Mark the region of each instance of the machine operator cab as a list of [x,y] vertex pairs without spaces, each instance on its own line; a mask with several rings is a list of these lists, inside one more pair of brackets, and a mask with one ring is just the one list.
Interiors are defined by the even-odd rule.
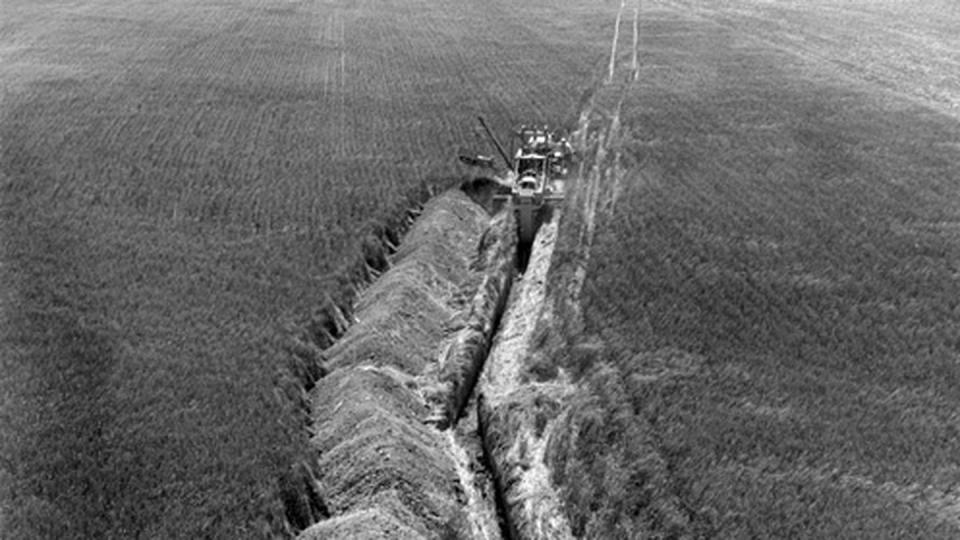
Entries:
[[549,149],[552,137],[546,126],[540,127],[532,127],[524,125],[519,128],[516,133],[520,140],[522,148],[535,152],[542,152]]
[[513,189],[515,201],[520,204],[532,204],[538,206],[543,202],[542,197],[546,186],[548,161],[546,155],[525,151],[521,149],[517,153],[514,163],[517,180]]
[[523,125],[516,132],[521,142],[521,151],[543,155],[546,160],[546,168],[551,176],[566,176],[568,172],[568,167],[574,152],[572,147],[565,137],[559,136],[545,125],[541,127],[532,127]]
[[[559,136],[546,126],[522,126],[514,133],[520,138],[520,145],[512,159],[480,116],[479,121],[509,169],[501,175],[494,175],[493,179],[502,189],[492,196],[495,202],[511,202],[517,221],[519,243],[530,245],[544,215],[540,212],[547,204],[555,204],[564,199],[565,179],[574,150],[565,137]],[[460,161],[468,165],[493,169],[492,158],[480,155],[474,156],[461,154]]]

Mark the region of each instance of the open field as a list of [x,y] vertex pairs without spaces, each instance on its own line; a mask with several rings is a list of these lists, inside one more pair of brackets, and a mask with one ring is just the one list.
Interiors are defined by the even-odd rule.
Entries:
[[[953,4],[910,2],[732,2],[649,2],[640,29],[642,62],[637,82],[625,82],[623,72],[598,101],[597,117],[618,117],[621,126],[607,142],[608,156],[620,154],[596,196],[596,225],[582,297],[585,329],[560,360],[585,388],[554,455],[554,478],[564,489],[573,533],[597,538],[628,537],[643,530],[721,538],[955,538],[960,528],[960,390],[960,127],[956,110],[955,64],[960,47],[948,30],[960,22]],[[561,234],[560,260],[574,261],[575,234],[585,226],[571,217]]]
[[856,0],[840,2],[833,0],[766,2],[754,0],[731,0],[720,3],[695,0],[668,0],[659,4],[697,14],[698,19],[723,26],[735,34],[744,36],[818,64],[823,69],[834,70],[843,77],[863,81],[874,87],[952,115],[960,115],[960,37],[955,30],[960,7],[947,0],[916,1],[884,0]]
[[358,252],[365,224],[385,213],[421,184],[449,184],[455,148],[476,143],[471,128],[478,112],[502,128],[521,121],[569,122],[603,52],[613,6],[575,3],[435,0],[408,2],[239,0],[235,2],[137,1],[32,2],[10,0],[0,6],[0,294],[0,529],[4,538],[125,537],[251,537],[277,526],[284,513],[275,495],[277,480],[307,453],[306,432],[274,385],[284,376],[276,329],[311,310],[335,285],[334,272]]
[[[7,0],[0,8],[0,530],[2,538],[172,538],[290,536],[321,518],[305,535],[491,531],[492,503],[476,500],[495,483],[503,533],[596,538],[675,537],[952,538],[960,527],[960,206],[959,13],[947,0],[643,1],[637,78],[630,77],[632,4],[626,3],[613,79],[599,83],[619,2],[458,0],[47,1]],[[581,127],[582,177],[520,278],[477,400],[465,395],[480,362],[436,353],[458,340],[481,349],[488,320],[469,310],[494,301],[469,254],[490,239],[477,221],[426,222],[394,259],[405,278],[372,285],[358,305],[367,316],[326,351],[304,346],[330,374],[313,386],[309,427],[287,337],[329,296],[343,297],[343,270],[358,260],[397,207],[458,181],[453,155],[461,145],[490,151],[472,130],[477,113],[499,128],[535,121]],[[306,460],[319,467],[316,500],[299,500]],[[467,403],[478,406],[456,435],[439,433],[430,422],[453,423]],[[486,523],[461,514],[465,506],[483,506]],[[455,261],[445,282],[430,273]],[[443,236],[457,257],[430,245]]]

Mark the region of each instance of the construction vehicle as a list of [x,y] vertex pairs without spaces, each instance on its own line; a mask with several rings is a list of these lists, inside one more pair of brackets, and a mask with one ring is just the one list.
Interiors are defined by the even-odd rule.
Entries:
[[[545,126],[541,127],[522,126],[514,132],[521,142],[512,159],[481,116],[479,122],[506,164],[506,168],[493,176],[493,180],[501,186],[501,191],[493,198],[498,201],[511,202],[517,218],[519,239],[521,243],[529,245],[533,240],[540,223],[542,210],[564,199],[564,180],[573,157],[573,149],[567,141]],[[459,160],[467,165],[496,170],[493,158],[488,156],[460,154]]]

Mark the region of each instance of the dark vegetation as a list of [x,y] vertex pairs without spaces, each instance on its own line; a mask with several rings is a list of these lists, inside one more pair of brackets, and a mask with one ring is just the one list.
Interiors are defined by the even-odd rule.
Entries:
[[[449,2],[412,2],[124,2],[5,2],[0,10],[3,94],[0,110],[0,303],[3,323],[0,327],[0,536],[7,538],[130,537],[250,537],[295,528],[324,514],[324,501],[299,491],[310,475],[298,464],[308,460],[302,389],[322,374],[318,350],[334,326],[324,302],[348,304],[364,259],[376,267],[377,241],[394,236],[405,205],[460,179],[449,178],[457,146],[480,146],[469,131],[478,112],[501,127],[532,120],[565,123],[603,46],[601,8],[564,3]],[[298,324],[317,307],[314,325]]]
[[[456,146],[481,147],[468,133],[478,112],[499,127],[533,119],[568,125],[608,39],[612,4],[438,0],[410,2],[226,3],[166,2],[13,2],[0,7],[2,102],[0,106],[0,535],[5,538],[252,537],[298,529],[331,511],[309,481],[304,394],[324,373],[321,352],[344,327],[336,319],[353,298],[352,285],[383,267],[383,239],[397,243],[406,211],[447,180]],[[951,537],[956,529],[957,454],[960,240],[956,121],[925,106],[951,110],[955,81],[949,79],[954,13],[931,1],[934,16],[910,16],[914,2],[879,1],[867,11],[791,10],[792,1],[689,16],[650,9],[641,29],[643,71],[622,110],[625,177],[618,198],[603,207],[584,292],[585,327],[558,360],[584,389],[549,457],[576,533],[596,538],[691,535],[709,537]],[[798,40],[786,37],[810,27],[821,31]]]
[[[960,403],[960,204],[957,120],[856,78],[857,70],[840,76],[828,62],[803,60],[805,51],[779,51],[746,37],[757,29],[743,21],[730,28],[693,20],[681,12],[649,12],[641,31],[646,66],[622,106],[625,175],[615,203],[613,185],[605,186],[583,296],[585,327],[559,359],[584,389],[554,450],[555,480],[563,487],[574,532],[598,539],[688,535],[711,538],[956,538],[960,443],[956,412]],[[558,247],[558,260],[571,264],[572,239]]]

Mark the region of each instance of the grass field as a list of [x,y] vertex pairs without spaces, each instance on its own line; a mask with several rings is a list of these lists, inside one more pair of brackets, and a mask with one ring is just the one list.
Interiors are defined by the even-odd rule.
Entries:
[[956,73],[960,12],[947,0],[643,1],[638,79],[627,83],[631,14],[623,16],[617,77],[592,98],[620,2],[415,0],[411,2],[236,0],[230,2],[5,0],[0,11],[0,533],[3,538],[254,537],[282,530],[278,483],[308,453],[307,430],[279,383],[288,378],[282,335],[341,285],[338,272],[360,254],[364,233],[422,185],[449,186],[458,181],[453,155],[461,145],[490,151],[472,129],[478,113],[499,129],[534,120],[571,127],[584,106],[608,125],[616,116],[620,127],[604,141],[606,180],[571,198],[595,209],[587,235],[574,207],[565,210],[557,252],[560,276],[572,263],[589,261],[581,297],[584,330],[559,359],[581,388],[548,455],[576,536],[625,539],[645,533],[712,537],[956,537],[960,522],[958,351],[960,347],[960,85]]
[[277,479],[306,452],[306,433],[275,386],[283,364],[276,329],[310,311],[336,283],[332,275],[358,251],[362,228],[423,183],[447,185],[456,179],[453,156],[458,145],[479,146],[472,129],[478,112],[502,129],[522,121],[569,122],[600,58],[615,6],[556,2],[421,0],[412,2],[240,0],[214,3],[94,0],[79,2],[9,0],[0,7],[0,231],[0,530],[4,538],[131,537],[253,537],[283,514],[274,493]]
[[[960,20],[953,4],[910,2],[744,2],[658,2],[648,6],[641,28],[641,69],[620,107],[621,137],[614,142],[623,170],[600,189],[595,237],[582,298],[586,328],[581,344],[565,355],[567,366],[581,373],[587,388],[554,479],[564,485],[573,532],[597,538],[630,537],[631,531],[684,532],[714,538],[954,538],[960,525],[960,433],[956,430],[960,405],[960,162],[955,69],[958,41],[942,33]],[[609,103],[616,103],[624,84],[610,88]]]

